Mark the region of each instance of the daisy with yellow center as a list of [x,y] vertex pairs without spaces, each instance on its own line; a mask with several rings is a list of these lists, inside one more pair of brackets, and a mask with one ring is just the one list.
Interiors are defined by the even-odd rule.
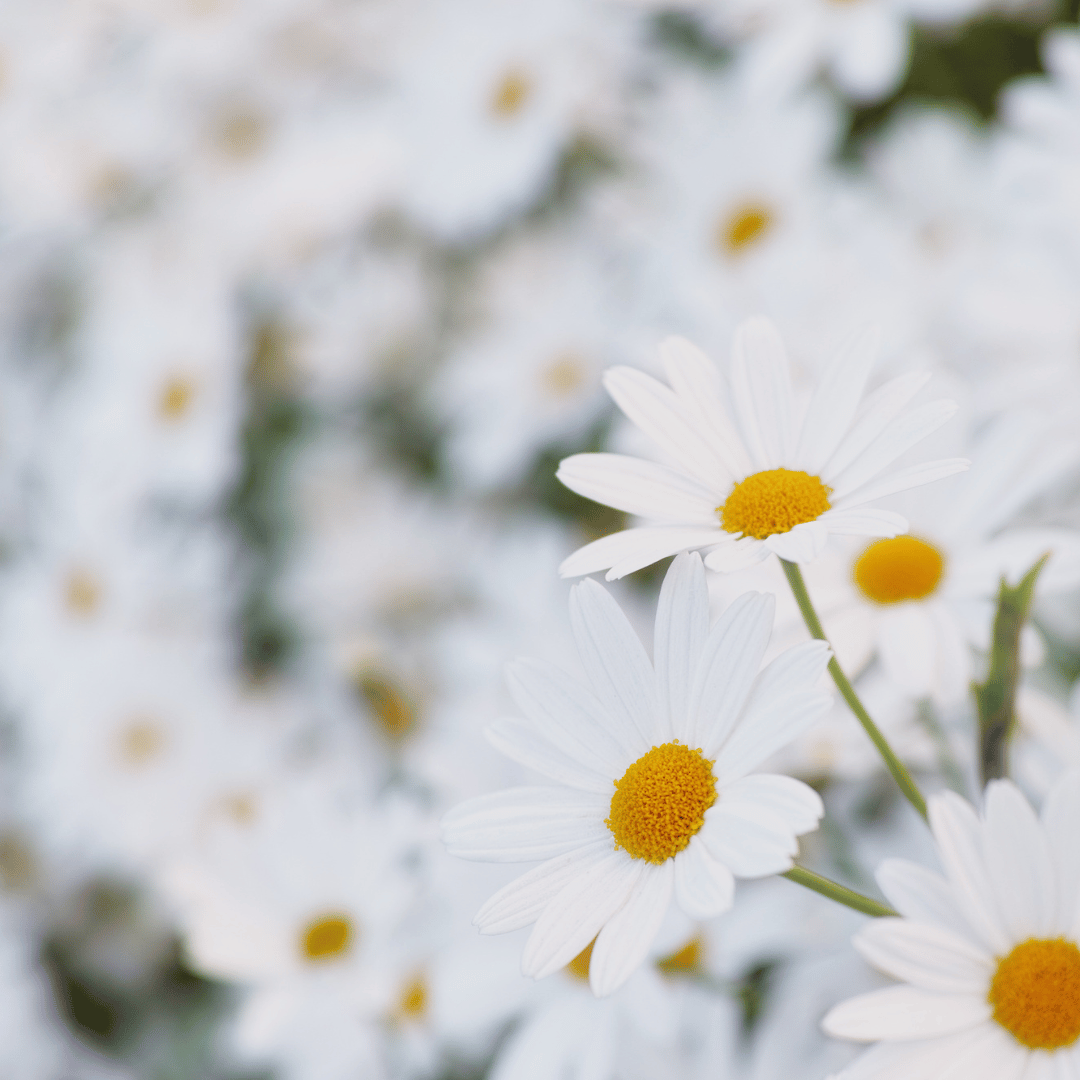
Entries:
[[937,400],[910,410],[906,407],[930,376],[916,372],[901,375],[864,397],[876,350],[876,333],[864,332],[839,352],[801,412],[793,390],[787,357],[777,330],[763,318],[743,322],[735,336],[732,361],[727,378],[702,352],[683,339],[671,338],[660,347],[670,386],[636,370],[619,366],[608,371],[603,383],[619,407],[655,444],[669,465],[608,453],[575,455],[562,461],[557,477],[578,494],[652,522],[594,541],[571,556],[560,567],[565,577],[607,570],[608,579],[621,577],[681,550],[707,548],[706,566],[721,571],[741,569],[775,554],[790,562],[805,563],[817,558],[830,534],[891,538],[907,531],[907,521],[899,514],[867,505],[884,497],[967,469],[966,459],[941,459],[887,472],[892,463],[954,414],[955,404]]
[[807,642],[781,654],[761,671],[772,628],[773,598],[749,592],[732,603],[711,629],[704,566],[696,553],[676,558],[663,584],[657,612],[652,663],[617,603],[593,580],[576,585],[571,598],[571,623],[588,684],[536,661],[518,661],[509,670],[510,688],[526,719],[498,721],[486,732],[491,742],[510,757],[558,782],[559,786],[515,789],[467,801],[443,817],[443,835],[451,854],[484,861],[545,861],[490,898],[474,920],[484,933],[500,933],[536,923],[522,958],[525,973],[540,979],[569,965],[594,939],[588,971],[592,991],[603,997],[622,985],[644,960],[672,900],[692,919],[708,918],[726,911],[733,902],[734,878],[777,874],[792,867],[799,834],[815,829],[823,809],[815,791],[790,777],[750,774],[769,755],[812,725],[829,708],[830,696],[818,687],[830,654],[823,642]]
[[985,1076],[1000,1080],[1036,1080],[1080,1076],[1080,848],[1076,840],[1076,823],[1080,818],[1080,773],[1066,773],[1047,797],[1040,822],[1019,790],[1008,780],[989,784],[981,819],[967,802],[951,793],[930,800],[930,819],[945,877],[903,860],[887,860],[877,874],[882,889],[903,918],[877,919],[857,936],[854,944],[875,967],[907,983],[860,996],[835,1007],[823,1020],[826,1031],[838,1037],[879,1042],[836,1079],[855,1080],[895,1076]]

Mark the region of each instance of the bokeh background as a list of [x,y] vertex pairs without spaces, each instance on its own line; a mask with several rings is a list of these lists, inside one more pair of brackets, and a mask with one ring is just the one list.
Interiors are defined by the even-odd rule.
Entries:
[[[521,1049],[521,1034],[559,995],[517,975],[521,938],[478,939],[471,914],[514,868],[454,865],[438,848],[438,816],[457,801],[522,779],[481,737],[484,724],[511,710],[501,668],[514,655],[570,658],[561,558],[626,521],[560,487],[553,470],[567,453],[639,446],[600,388],[601,370],[617,362],[657,371],[656,342],[679,332],[722,359],[740,319],[765,313],[779,325],[801,377],[812,377],[847,334],[872,321],[883,326],[882,373],[928,366],[974,431],[1008,407],[1033,411],[1052,449],[1074,428],[1080,405],[1080,45],[1076,1],[952,0],[40,0],[0,10],[0,1075],[7,1080],[212,1080],[664,1076],[822,1077],[839,1060],[815,1032],[822,1005],[865,983],[845,943],[851,921],[764,885],[718,929],[675,946],[656,968],[680,997],[678,1040],[637,1046],[628,1062],[588,1040],[622,1021],[597,1012],[560,1059]],[[860,859],[909,843],[906,817],[865,755],[846,765],[807,756],[791,765],[827,793],[831,811],[864,829]],[[1038,607],[1047,660],[1030,678],[1042,727],[1080,760],[1067,702],[1080,665],[1080,606],[1069,591]],[[617,595],[647,633],[662,567],[620,584]],[[324,933],[352,933],[350,964],[333,974],[305,935],[321,917]],[[807,853],[832,875],[856,882],[858,858],[828,835]],[[1080,525],[1075,476],[1039,507],[1044,520]],[[961,761],[970,712],[948,713]],[[307,968],[283,943],[307,940]],[[910,702],[894,726],[918,725]]]

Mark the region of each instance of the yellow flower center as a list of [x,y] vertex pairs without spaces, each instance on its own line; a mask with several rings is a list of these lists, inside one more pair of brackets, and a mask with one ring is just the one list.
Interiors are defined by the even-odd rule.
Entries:
[[760,539],[779,533],[788,532],[797,525],[815,520],[830,508],[828,497],[833,491],[817,477],[802,471],[779,468],[753,474],[736,484],[726,500],[718,509],[723,530]]
[[930,543],[911,536],[906,535],[888,539],[878,540],[870,544],[854,563],[853,574],[855,583],[863,594],[872,601],[885,604],[924,599],[933,593],[940,581],[944,571],[944,559],[939,550]]
[[579,954],[566,965],[566,971],[574,977],[582,981],[588,982],[591,957],[595,941],[595,937]]
[[137,718],[119,734],[120,756],[124,764],[135,767],[145,765],[159,755],[164,748],[166,741],[166,734],[159,725],[151,719]]
[[301,953],[307,960],[318,961],[342,955],[350,948],[354,934],[352,924],[348,916],[340,913],[330,913],[313,920],[306,928],[301,939]]
[[773,216],[768,208],[759,204],[748,204],[737,208],[735,212],[721,220],[717,228],[717,241],[719,246],[730,254],[738,254],[762,238],[772,224]]
[[405,737],[412,731],[417,719],[416,708],[400,688],[387,677],[373,669],[367,668],[354,673],[354,686],[370,708],[373,717],[391,738],[398,739]]
[[401,1017],[413,1020],[419,1020],[424,1016],[427,1006],[428,993],[426,980],[422,973],[418,973],[406,983],[402,990],[398,1004],[398,1012]]
[[508,118],[518,113],[525,104],[532,91],[532,86],[526,74],[518,70],[510,70],[501,80],[491,99],[491,110],[496,116]]
[[616,849],[625,849],[631,857],[659,864],[686,848],[690,839],[703,825],[705,811],[715,802],[717,795],[711,761],[704,758],[701,749],[692,749],[676,741],[653,748],[632,764],[615,784],[616,790],[610,802],[610,816],[604,821],[615,838]]
[[195,394],[195,386],[192,381],[180,376],[170,378],[161,391],[158,402],[158,414],[164,421],[172,421],[180,419],[187,411]]
[[994,1008],[993,1018],[1021,1043],[1031,1049],[1053,1050],[1072,1045],[1080,1035],[1080,950],[1075,943],[1064,938],[1040,939],[1032,938],[1019,944],[1000,961],[991,983],[987,999]]
[[668,976],[689,975],[701,972],[703,968],[705,942],[702,935],[698,934],[677,951],[657,961],[656,966],[660,972]]
[[98,607],[101,596],[101,588],[96,579],[87,571],[77,567],[69,574],[65,586],[65,598],[68,609],[76,615],[85,617],[93,614]]

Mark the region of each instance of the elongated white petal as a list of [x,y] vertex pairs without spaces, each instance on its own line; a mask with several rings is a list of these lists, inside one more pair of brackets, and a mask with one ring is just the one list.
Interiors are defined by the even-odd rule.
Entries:
[[675,393],[671,389],[645,373],[631,368],[619,366],[607,370],[603,377],[604,386],[625,415],[688,475],[710,490],[725,491],[731,484],[731,476],[726,464],[717,456],[709,442],[702,438],[692,420]]
[[874,919],[859,931],[854,940],[855,946],[870,964],[897,979],[935,993],[986,996],[996,965],[994,958],[967,939],[941,926],[922,924],[899,918]]
[[546,859],[568,852],[601,838],[607,830],[603,823],[609,803],[605,797],[564,788],[524,787],[485,795],[463,802],[446,813],[441,822],[443,838],[450,854],[478,861],[512,862]]
[[602,773],[588,767],[540,734],[534,726],[525,721],[512,718],[504,718],[489,724],[484,733],[491,745],[511,759],[560,783],[586,791],[611,794],[612,773]]
[[730,909],[734,899],[734,876],[727,866],[713,857],[699,836],[695,835],[684,850],[673,860],[675,868],[675,898],[682,911],[689,917],[696,920],[702,920],[714,917]]
[[1062,776],[1048,794],[1042,809],[1042,819],[1058,876],[1059,906],[1054,931],[1075,938],[1080,928],[1080,846],[1076,842],[1077,823],[1080,819],[1080,771],[1071,770]]
[[867,397],[860,405],[853,424],[820,474],[825,479],[838,476],[863,453],[931,377],[928,372],[909,372],[892,380]]
[[810,402],[795,454],[795,467],[819,476],[840,443],[853,420],[879,347],[880,331],[876,326],[861,331],[846,342],[827,369]]
[[563,561],[559,568],[562,577],[576,577],[610,568],[608,580],[615,579],[683,550],[691,550],[729,541],[731,537],[717,527],[713,530],[699,527],[660,526],[628,529],[597,540],[583,547]]
[[578,652],[593,690],[617,723],[624,724],[639,734],[643,753],[652,745],[656,734],[658,708],[655,675],[650,661],[640,640],[616,601],[595,581],[587,579],[570,590],[570,622]]
[[951,886],[943,877],[917,864],[904,859],[890,858],[882,862],[875,874],[877,882],[892,906],[905,918],[921,923],[936,924],[947,928],[973,942],[977,940],[956,907]]
[[949,995],[932,993],[909,986],[897,986],[864,994],[837,1005],[823,1019],[823,1029],[832,1036],[867,1041],[883,1039],[914,1040],[946,1035],[979,1025],[990,1019],[992,1009],[984,999],[974,995]]
[[721,544],[705,555],[705,565],[711,570],[722,573],[729,573],[751,568],[770,557],[772,553],[761,541],[751,538],[734,539],[729,537],[728,542]]
[[589,981],[594,994],[599,997],[608,996],[621,986],[644,961],[670,905],[674,886],[674,867],[672,859],[659,865],[645,864],[625,903],[605,924],[597,937],[590,960]]
[[916,465],[870,480],[858,488],[849,491],[841,497],[836,495],[832,500],[832,504],[837,510],[858,506],[906,490],[933,482],[969,470],[970,462],[967,458],[951,458],[930,461]]
[[958,407],[954,401],[941,400],[928,403],[898,417],[839,475],[822,477],[833,490],[833,498],[839,500],[865,484],[907,450],[936,430],[956,413]]
[[730,417],[723,389],[723,378],[717,366],[699,349],[684,338],[672,337],[665,340],[660,347],[665,369],[672,387],[688,412],[694,412],[701,424],[700,432],[710,443],[728,470],[732,480],[744,477],[753,471],[751,459]]
[[663,739],[676,738],[685,743],[691,729],[691,689],[700,658],[709,634],[709,594],[702,562],[698,554],[683,554],[676,557],[663,582],[657,609],[654,637],[654,660],[656,672],[659,704],[667,721],[668,729]]
[[972,807],[963,799],[950,791],[931,797],[928,803],[930,825],[959,910],[981,942],[995,955],[1005,955],[1014,943],[1004,931],[993,893],[982,850],[981,825]]
[[781,818],[768,808],[746,802],[725,803],[722,798],[706,812],[704,826],[696,834],[714,859],[728,867],[736,877],[755,878],[783,872],[791,868],[798,850],[796,835]]
[[553,973],[568,963],[589,944],[608,920],[623,906],[647,864],[640,860],[631,860],[621,851],[607,856],[568,883],[544,908],[524,948],[522,960],[522,973],[538,979]]
[[711,491],[695,481],[663,465],[628,456],[605,453],[584,453],[565,458],[560,464],[556,476],[565,486],[583,496],[603,505],[659,522],[684,525],[717,526],[716,507],[724,491]]
[[815,689],[832,653],[824,642],[811,641],[787,650],[768,665],[759,675],[737,724],[725,740],[703,746],[707,756],[717,755],[714,770],[719,785],[728,784],[744,776],[768,756],[816,722],[832,706],[831,694]]
[[824,806],[818,793],[808,785],[792,777],[770,774],[753,774],[728,784],[724,790],[724,802],[729,805],[736,803],[744,803],[767,807],[785,821],[794,833],[800,835],[815,829],[824,813]]
[[915,698],[929,697],[934,689],[937,655],[934,626],[925,603],[909,602],[892,605],[881,619],[878,638],[879,656],[888,676],[909,695]]
[[506,680],[512,696],[526,718],[556,744],[591,770],[613,776],[622,767],[627,755],[636,749],[636,743],[625,729],[619,725],[592,691],[553,664],[538,659],[519,659],[506,666]]
[[755,317],[743,322],[735,332],[732,355],[731,380],[735,410],[756,471],[778,468],[791,459],[794,442],[794,411],[788,361],[782,340],[776,329],[767,319]]
[[1030,805],[1013,783],[1000,779],[987,785],[984,803],[984,849],[986,865],[1006,930],[1013,940],[1047,936],[1052,929],[1057,912],[1056,882],[1050,847],[1044,832]]
[[828,529],[829,533],[836,535],[851,535],[881,538],[889,538],[908,532],[909,523],[906,518],[895,512],[861,506],[848,509],[831,509],[817,520]]
[[566,885],[612,854],[613,843],[609,835],[562,855],[552,858],[515,879],[497,892],[479,909],[473,921],[483,934],[499,934],[519,929],[536,921],[545,907]]
[[725,610],[711,631],[701,653],[689,699],[692,744],[706,750],[706,756],[712,756],[711,747],[719,744],[738,719],[757,674],[771,635],[775,600],[770,594],[747,593],[741,595]]

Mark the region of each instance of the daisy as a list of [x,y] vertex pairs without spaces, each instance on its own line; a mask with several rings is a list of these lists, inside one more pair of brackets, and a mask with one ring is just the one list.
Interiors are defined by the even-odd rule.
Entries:
[[862,395],[876,351],[876,333],[866,332],[841,351],[826,371],[801,420],[792,389],[788,361],[778,332],[766,319],[751,318],[735,334],[729,388],[718,370],[700,350],[681,338],[668,339],[661,348],[671,388],[639,371],[620,366],[607,371],[604,384],[623,412],[671,458],[673,466],[612,454],[579,454],[563,460],[557,475],[566,486],[589,499],[653,520],[656,524],[617,533],[589,544],[565,560],[560,569],[565,577],[607,569],[610,581],[684,549],[712,548],[705,560],[710,569],[729,571],[753,565],[773,554],[795,563],[816,559],[830,535],[893,537],[908,530],[907,520],[897,513],[866,506],[872,501],[967,469],[966,459],[941,459],[881,474],[898,457],[949,419],[958,407],[941,399],[905,412],[904,407],[930,377],[924,373],[910,372],[895,378],[864,399]]
[[875,967],[907,983],[855,997],[833,1008],[823,1021],[826,1032],[837,1037],[879,1042],[839,1076],[844,1080],[892,1077],[985,1076],[1007,1080],[1076,1076],[1080,1063],[1080,877],[1074,826],[1080,811],[1080,773],[1071,772],[1051,790],[1039,820],[1017,787],[1008,780],[989,784],[982,819],[961,797],[949,792],[930,800],[930,823],[944,869],[944,877],[904,860],[886,860],[877,875],[881,888],[902,917],[875,920],[854,938],[857,948]]
[[816,687],[831,654],[824,642],[809,642],[788,651],[758,672],[772,630],[772,598],[748,592],[730,606],[710,631],[704,566],[697,554],[684,554],[674,561],[661,590],[654,638],[655,668],[617,603],[595,581],[584,581],[571,592],[571,624],[588,681],[586,685],[536,661],[519,661],[509,667],[510,689],[527,720],[502,720],[488,728],[488,737],[503,753],[559,782],[559,786],[520,788],[471,799],[443,817],[443,835],[451,854],[486,862],[545,861],[491,897],[474,919],[482,933],[501,933],[537,923],[524,949],[523,972],[539,979],[568,964],[595,936],[589,978],[593,993],[604,997],[624,983],[644,959],[673,898],[690,918],[713,917],[731,908],[735,876],[754,878],[786,871],[797,851],[796,836],[814,829],[824,810],[817,793],[794,778],[748,774],[767,756],[811,725],[829,707],[830,697]]

